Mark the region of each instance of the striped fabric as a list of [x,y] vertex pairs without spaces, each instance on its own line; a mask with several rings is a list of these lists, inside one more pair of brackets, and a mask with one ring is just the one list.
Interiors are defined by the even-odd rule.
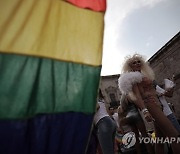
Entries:
[[0,154],[84,154],[87,147],[88,140],[95,110],[97,91],[99,83],[101,67],[104,18],[104,13],[80,8],[66,1],[60,0],[1,0],[0,3]]

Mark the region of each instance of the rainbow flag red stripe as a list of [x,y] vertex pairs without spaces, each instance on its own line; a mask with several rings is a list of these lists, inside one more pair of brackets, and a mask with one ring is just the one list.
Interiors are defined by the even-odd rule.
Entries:
[[79,7],[84,8],[90,9],[96,11],[100,11],[104,12],[106,9],[106,0],[66,0],[69,2]]

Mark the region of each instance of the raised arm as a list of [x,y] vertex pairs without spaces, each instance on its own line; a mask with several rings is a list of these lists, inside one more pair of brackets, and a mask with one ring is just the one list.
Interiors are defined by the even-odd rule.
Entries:
[[134,104],[136,104],[139,109],[141,110],[147,122],[152,122],[153,119],[148,110],[145,106],[144,101],[142,98],[139,88],[137,84],[134,84],[132,88],[134,94],[136,98],[137,99],[133,100]]
[[137,84],[134,84],[132,88],[132,90],[135,96],[135,100],[133,100],[133,101],[140,110],[144,110],[142,109],[146,108],[143,100],[140,93],[139,88]]

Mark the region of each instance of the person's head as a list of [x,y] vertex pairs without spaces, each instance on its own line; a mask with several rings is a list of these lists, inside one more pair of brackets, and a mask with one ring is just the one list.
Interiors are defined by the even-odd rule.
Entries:
[[112,115],[113,115],[115,111],[113,107],[110,106],[108,109],[109,109],[109,113]]
[[131,56],[130,55],[125,57],[125,61],[123,67],[123,72],[137,71],[141,71],[141,70],[145,64],[145,60],[142,56],[138,54],[135,54]]
[[124,112],[124,111],[121,105],[118,107],[118,112],[119,116],[123,114]]
[[139,54],[133,54],[135,55],[125,57],[125,61],[122,69],[122,73],[138,71],[142,73],[146,76],[153,80],[154,80],[154,73],[150,66],[149,67],[149,63],[145,61],[145,58]]

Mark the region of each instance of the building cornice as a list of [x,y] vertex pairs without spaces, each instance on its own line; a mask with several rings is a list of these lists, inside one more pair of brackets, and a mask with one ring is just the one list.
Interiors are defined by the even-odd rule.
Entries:
[[167,51],[167,49],[171,47],[172,45],[173,47],[173,44],[177,42],[179,39],[180,41],[180,32],[179,32],[171,39],[160,49],[148,60],[150,63],[154,63],[152,62],[159,57],[162,53]]

